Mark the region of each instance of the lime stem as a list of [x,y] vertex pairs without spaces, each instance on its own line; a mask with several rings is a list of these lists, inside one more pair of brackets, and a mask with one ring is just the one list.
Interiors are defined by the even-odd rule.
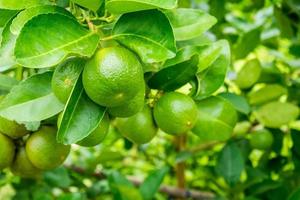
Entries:
[[[176,164],[176,168],[177,186],[180,188],[184,189],[186,187],[185,172],[186,163],[183,161]],[[186,145],[186,134],[182,134],[184,135],[176,136],[175,139],[175,143],[176,151],[179,152],[183,151],[185,149]]]
[[23,67],[21,66],[17,66],[16,71],[16,75],[15,76],[17,80],[21,81],[23,78]]

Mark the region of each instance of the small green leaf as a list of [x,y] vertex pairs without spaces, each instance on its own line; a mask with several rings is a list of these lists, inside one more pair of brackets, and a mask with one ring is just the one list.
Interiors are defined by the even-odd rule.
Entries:
[[105,108],[98,105],[88,98],[84,90],[82,83],[81,76],[80,76],[75,85],[63,112],[61,124],[58,131],[57,136],[57,141],[66,144],[72,144],[78,142],[86,137],[96,129],[99,125],[104,116],[105,112]]
[[262,70],[260,62],[256,59],[253,59],[249,61],[238,71],[237,76],[235,80],[236,85],[242,89],[245,89],[250,87],[254,85],[259,79]]
[[71,0],[75,3],[81,6],[89,9],[95,12],[99,9],[104,2],[104,0]]
[[235,143],[231,142],[227,144],[226,144],[220,153],[218,157],[216,168],[217,173],[222,176],[230,186],[234,186],[240,179],[241,174],[244,169],[244,162],[243,157],[241,151]]
[[171,9],[175,8],[177,4],[177,0],[109,0],[108,2],[107,0],[106,6],[107,10],[112,13],[116,13],[118,14],[132,12],[144,10],[146,10],[158,8],[167,9]]
[[237,114],[234,108],[231,103],[221,97],[213,96],[196,102],[198,107],[198,119],[196,125],[191,131],[199,137],[201,141],[205,142],[214,141],[224,141],[230,138],[231,134],[233,133],[233,129],[237,121]]
[[[67,188],[68,187],[71,185],[72,181],[68,172],[66,168],[62,167],[60,167],[50,171],[46,172],[44,175],[44,180],[45,182],[53,187]],[[60,181],[63,180],[65,181]]]
[[255,91],[251,91],[248,95],[249,101],[249,103],[253,105],[257,105],[265,103],[269,101],[275,100],[282,96],[283,95],[287,94],[287,89],[284,87],[278,84],[268,84],[270,85],[265,85],[265,86]]
[[235,44],[233,48],[233,52],[235,57],[235,59],[240,59],[245,57],[251,52],[255,49],[260,42],[261,27],[260,27],[253,29],[241,35],[240,36],[237,43]]
[[[230,48],[228,42],[224,40],[221,40],[211,45],[216,47],[211,47],[211,54],[204,53],[199,55],[200,67],[204,70],[197,74],[198,83],[199,83],[198,91],[195,97],[195,99],[199,100],[207,97],[211,95],[216,91],[223,85],[230,63]],[[222,47],[221,48],[220,52],[217,47]],[[205,61],[205,64],[201,63]]]
[[21,82],[17,85],[13,87],[9,94],[1,101],[0,108],[0,115],[8,119],[16,121],[26,122],[39,121],[44,120],[51,117],[55,115],[63,110],[63,104],[59,102],[59,101],[52,92],[51,88],[51,84],[52,72],[47,72],[35,75]]
[[116,40],[125,46],[134,51],[139,55],[143,62],[147,63],[160,62],[172,58],[176,55],[176,50],[175,41],[172,28],[166,16],[161,12],[157,10],[150,10],[146,11],[141,11],[132,13],[128,13],[121,16],[115,25],[113,29],[113,34],[112,38]]
[[263,124],[264,126],[274,128],[278,128],[282,126],[282,125],[286,125],[297,118],[299,114],[299,109],[297,106],[290,103],[275,102],[271,102],[269,103],[264,105],[254,112],[255,116],[259,122]]
[[21,32],[17,40],[14,53],[18,64],[31,68],[43,68],[53,66],[57,64],[70,54],[74,54],[87,57],[91,57],[94,53],[98,45],[99,37],[96,33],[88,31],[84,28],[75,20],[67,16],[59,14],[42,14],[26,23]]
[[139,190],[142,195],[144,200],[151,200],[155,197],[154,196],[158,190],[166,174],[168,173],[169,169],[168,167],[164,167],[160,169],[152,172],[146,179],[142,185],[141,185]]
[[0,94],[5,94],[9,92],[12,88],[14,86],[18,84],[18,81],[16,79],[6,75],[0,74]]
[[50,1],[46,0],[0,0],[0,8],[4,9],[13,10],[21,10],[27,8],[36,6],[41,5],[51,4],[50,3]]
[[209,29],[217,22],[216,18],[208,14],[201,10],[185,8],[179,8],[177,9],[169,10],[165,12],[169,19],[174,30],[175,37],[177,41],[187,40],[195,38],[199,36],[203,33]]
[[236,110],[242,113],[247,114],[251,111],[251,109],[246,99],[242,96],[237,95],[233,93],[222,93],[218,95],[226,99],[230,102],[232,103]]
[[[133,184],[117,171],[113,171],[108,177],[109,184],[113,195],[114,199],[119,200],[132,200],[125,194],[128,193],[133,192],[133,194],[135,197],[138,196],[136,200],[140,200],[140,196],[136,195],[137,192],[139,194],[137,189],[134,188]],[[134,199],[136,198],[132,198]],[[133,190],[135,191],[132,191]]]
[[167,91],[172,91],[177,89],[189,82],[195,75],[198,69],[197,65],[198,63],[198,56],[196,55],[191,58],[191,60],[183,62],[173,66],[165,68],[160,71],[153,76],[148,82],[148,84],[150,88],[162,90]]

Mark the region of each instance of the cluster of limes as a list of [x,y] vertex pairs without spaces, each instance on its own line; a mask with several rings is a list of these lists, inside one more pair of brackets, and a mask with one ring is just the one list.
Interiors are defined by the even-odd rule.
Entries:
[[[145,99],[147,87],[144,78],[143,67],[138,57],[132,51],[120,46],[99,49],[92,58],[88,60],[74,57],[70,58],[55,68],[52,80],[52,89],[54,93],[61,102],[66,103],[77,81],[82,81],[84,89],[88,97],[94,102],[99,105],[107,108],[107,112],[97,128],[87,137],[76,144],[88,147],[97,145],[102,142],[108,133],[109,125],[113,124],[121,134],[129,140],[138,144],[142,144],[150,142],[156,136],[158,127],[165,132],[170,134],[177,135],[184,134],[194,127],[198,114],[198,109],[193,99],[185,94],[174,92],[160,93],[159,97],[150,103]],[[43,126],[36,132],[31,134],[26,130],[24,126],[12,121],[5,119],[1,119],[0,130],[0,149],[1,153],[0,157],[0,169],[10,167],[14,173],[27,177],[33,176],[37,175],[39,171],[55,168],[63,163],[70,151],[70,146],[57,143],[56,138],[57,128],[59,128],[62,120],[62,115],[60,114],[57,120],[57,127]]]
[[[83,140],[76,144],[83,146],[94,146],[102,142],[107,134],[110,121],[113,121],[113,124],[122,135],[131,141],[138,144],[148,143],[153,139],[157,132],[157,126],[166,133],[177,135],[188,132],[196,123],[198,112],[197,106],[192,98],[186,95],[175,92],[169,92],[162,95],[157,102],[155,102],[154,107],[149,105],[145,98],[146,89],[148,91],[144,78],[143,67],[138,57],[132,51],[120,46],[116,46],[99,49],[90,60],[86,61],[79,58],[70,58],[56,68],[52,81],[52,87],[55,94],[61,102],[66,103],[75,84],[82,71],[82,76],[81,80],[85,91],[90,99],[99,105],[107,108],[107,113],[95,131]],[[61,120],[61,115],[58,120],[58,127],[60,126]]]
[[63,163],[67,157],[70,150],[70,146],[63,145],[56,142],[56,129],[52,127],[43,126],[37,131],[29,135],[29,131],[27,131],[24,125],[21,125],[13,121],[8,120],[4,118],[0,117],[0,170],[4,169],[9,167],[14,174],[24,177],[36,177],[40,175],[42,171],[52,169],[57,167]]

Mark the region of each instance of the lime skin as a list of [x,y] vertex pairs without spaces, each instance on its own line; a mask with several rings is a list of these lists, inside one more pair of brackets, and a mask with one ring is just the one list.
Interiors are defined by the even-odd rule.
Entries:
[[94,56],[87,62],[83,72],[83,77],[82,77],[84,88],[87,94],[92,100],[100,105],[107,107],[113,107],[122,105],[126,104],[129,100],[133,99],[137,94],[144,86],[144,81],[142,65],[137,57],[134,53],[123,47],[118,46],[116,47],[111,47],[103,48],[96,52]]
[[1,133],[0,134],[0,170],[4,170],[3,169],[8,167],[12,164],[15,154],[15,146],[13,140],[7,136]]
[[196,104],[192,98],[186,95],[176,92],[170,92],[164,94],[157,102],[154,107],[154,118],[159,128],[168,134],[177,135],[183,134],[187,132],[192,129],[195,125],[197,120],[198,110]]

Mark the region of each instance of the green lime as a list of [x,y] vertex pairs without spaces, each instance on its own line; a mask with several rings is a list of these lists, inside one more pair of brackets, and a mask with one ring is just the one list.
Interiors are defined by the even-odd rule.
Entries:
[[136,55],[130,51],[125,48],[121,47],[107,47],[109,48],[104,48],[98,51],[91,60],[88,61],[83,72],[83,83],[85,90],[90,98],[94,101],[100,105],[108,107],[113,107],[123,105],[133,98],[134,98],[144,85],[143,69]]
[[163,95],[158,101],[154,107],[154,118],[160,129],[167,133],[176,135],[185,133],[194,127],[195,123],[196,124],[198,112],[197,106],[192,98],[186,95],[180,93],[174,92],[170,92]]
[[26,178],[34,178],[40,176],[42,171],[34,166],[29,159],[26,153],[26,151],[24,147],[22,147],[18,149],[15,159],[11,167],[11,171],[16,175]]
[[68,155],[70,151],[70,146],[57,143],[56,138],[56,134],[57,130],[53,127],[43,126],[40,130],[32,134],[28,139],[26,143],[26,151],[29,159],[33,164],[35,166],[40,169],[47,170],[55,168],[59,166],[64,162]]
[[0,170],[2,170],[5,168],[9,167],[13,161],[15,153],[15,146],[12,140],[8,137],[7,136],[0,133]]
[[116,117],[129,117],[134,115],[141,111],[143,109],[145,100],[145,90],[140,90],[138,94],[132,99],[127,102],[127,103],[123,105],[110,108],[108,108],[108,113],[113,116]]
[[82,140],[77,143],[78,145],[88,147],[95,146],[102,142],[105,138],[108,132],[109,127],[110,123],[110,121],[108,115],[106,114],[102,120],[97,128],[88,136]]
[[271,132],[265,129],[261,130],[260,130],[252,132],[250,138],[250,145],[253,147],[251,148],[262,150],[266,150],[270,148],[272,146],[274,138]]
[[24,125],[19,124],[14,121],[12,121],[2,117],[0,117],[0,132],[1,132],[6,135],[14,139],[22,137],[29,133]]
[[58,65],[54,72],[52,79],[52,88],[53,92],[55,95],[62,103],[66,103],[77,80],[84,67],[86,61],[81,58],[73,57],[69,59],[68,59],[64,62],[62,64]]
[[258,80],[261,74],[261,66],[260,62],[256,59],[254,59],[249,61],[240,69],[240,70],[237,74],[236,80],[235,81],[239,88],[240,87],[241,89],[245,89],[250,87],[254,85]]
[[117,118],[116,121],[116,126],[119,132],[125,137],[131,141],[138,144],[142,144],[150,142],[153,139],[157,132],[157,129],[154,122],[152,114],[152,111],[149,106],[146,105],[142,111],[128,118]]

